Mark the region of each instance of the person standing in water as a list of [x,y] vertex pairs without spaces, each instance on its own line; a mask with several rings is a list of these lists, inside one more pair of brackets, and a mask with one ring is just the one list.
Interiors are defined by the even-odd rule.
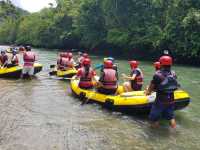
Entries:
[[161,117],[163,117],[171,122],[170,123],[170,124],[172,128],[176,128],[176,123],[174,115],[174,91],[179,88],[177,87],[179,86],[176,79],[177,79],[175,72],[171,71],[172,62],[172,58],[169,56],[162,56],[159,60],[159,61],[161,65],[161,69],[155,73],[151,82],[147,90],[145,91],[146,95],[150,95],[154,90],[156,93],[156,99],[153,105],[152,106],[149,118],[152,123],[152,127],[159,127],[159,121]]
[[11,62],[11,66],[18,66],[19,64],[19,60],[17,55],[17,51],[15,50],[13,50],[12,53]]
[[34,64],[36,60],[36,56],[34,52],[31,51],[31,46],[27,46],[25,47],[26,51],[23,56],[24,64],[22,74],[22,78],[25,78],[27,75],[31,78],[34,74]]

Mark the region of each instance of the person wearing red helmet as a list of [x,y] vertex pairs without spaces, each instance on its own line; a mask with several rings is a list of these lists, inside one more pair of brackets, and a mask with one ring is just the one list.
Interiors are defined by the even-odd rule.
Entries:
[[59,59],[58,57],[57,62],[58,70],[65,70],[73,68],[74,66],[73,54],[72,53],[64,52],[59,54]]
[[70,51],[70,53],[68,53],[68,60],[67,67],[69,68],[73,68],[75,63],[74,58],[73,60],[73,55]]
[[62,56],[60,57],[68,58],[69,57],[69,53],[68,52],[64,52],[60,54]]
[[161,67],[161,65],[159,61],[155,62],[153,63],[155,64],[153,64],[156,71],[159,71]]
[[107,60],[105,61],[104,62],[104,66],[100,76],[99,83],[100,86],[97,89],[97,90],[99,93],[108,94],[115,94],[117,90],[118,86],[118,75],[116,70],[114,69],[113,68],[113,62],[111,60]]
[[24,64],[22,72],[22,78],[26,78],[27,74],[28,74],[30,78],[33,76],[34,72],[34,64],[36,60],[36,55],[35,53],[31,51],[31,46],[26,46],[25,48],[26,50],[23,55]]
[[78,68],[82,67],[83,63],[83,60],[90,57],[89,56],[87,53],[81,53],[79,58],[78,59]]
[[124,74],[122,74],[122,77],[127,80],[129,80],[129,82],[125,82],[123,86],[125,91],[127,92],[134,91],[140,91],[142,89],[143,83],[143,74],[140,68],[138,68],[139,62],[134,60],[129,62],[131,69],[131,71],[130,76],[128,76]]
[[150,119],[152,123],[152,127],[158,127],[159,125],[159,119],[162,117],[170,121],[170,124],[172,128],[175,128],[176,126],[176,122],[174,116],[174,91],[178,89],[179,85],[177,82],[177,78],[175,74],[175,72],[171,71],[171,67],[173,63],[173,61],[171,57],[169,56],[164,56],[160,57],[159,61],[161,65],[161,69],[155,73],[148,89],[145,91],[146,95],[150,95],[154,90],[156,93],[156,99],[152,106],[151,111],[149,115],[149,119]]
[[68,58],[68,53],[65,53],[63,52],[59,54],[59,58],[57,60],[57,70],[65,70],[66,66],[67,66]]
[[79,68],[76,76],[76,78],[77,78],[81,79],[79,81],[79,87],[85,89],[90,89],[94,87],[93,80],[95,80],[96,73],[91,67],[91,60],[87,58],[85,60],[84,58],[83,65],[80,69]]

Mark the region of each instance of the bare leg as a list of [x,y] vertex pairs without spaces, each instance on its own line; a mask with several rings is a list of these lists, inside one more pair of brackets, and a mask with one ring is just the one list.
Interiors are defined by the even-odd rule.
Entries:
[[129,82],[125,82],[123,85],[124,91],[127,92],[133,91],[132,90]]
[[176,123],[175,119],[171,119],[170,122],[171,129],[172,128],[176,128]]

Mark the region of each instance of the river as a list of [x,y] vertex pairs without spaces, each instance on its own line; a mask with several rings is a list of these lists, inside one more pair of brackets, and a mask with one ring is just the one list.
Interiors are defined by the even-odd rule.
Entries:
[[[168,123],[163,120],[161,128],[157,129],[151,129],[147,118],[142,118],[135,116],[130,116],[122,113],[114,112],[110,112],[96,104],[87,104],[82,106],[80,101],[76,98],[72,97],[68,82],[49,78],[48,73],[50,64],[56,63],[57,51],[49,51],[42,49],[35,49],[39,56],[39,62],[44,65],[43,71],[37,75],[37,78],[31,81],[17,80],[12,80],[0,79],[0,150],[166,150],[177,150],[200,149],[200,98],[200,72],[199,68],[184,66],[177,66],[173,67],[177,74],[182,88],[190,93],[192,101],[190,105],[186,109],[176,112],[177,128],[174,132],[168,128]],[[141,62],[140,66],[144,72],[146,85],[151,79],[154,70],[152,66],[149,62]],[[117,60],[120,72],[128,73],[129,71],[127,60]],[[103,58],[96,56],[92,56],[93,63],[97,64],[101,62]]]

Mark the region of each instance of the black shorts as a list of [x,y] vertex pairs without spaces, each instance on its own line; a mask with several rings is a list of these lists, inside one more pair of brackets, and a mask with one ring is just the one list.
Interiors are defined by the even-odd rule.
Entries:
[[167,119],[165,120],[169,120],[174,119],[174,106],[173,104],[169,105],[159,105],[153,104],[151,110],[150,114],[149,115],[149,119],[153,122],[155,122],[161,119],[162,118]]
[[131,84],[131,89],[132,87],[133,91],[141,91],[142,89],[142,85],[136,84]]
[[105,89],[102,87],[101,87],[97,89],[98,92],[104,94],[108,95],[112,95],[116,93],[117,89]]

